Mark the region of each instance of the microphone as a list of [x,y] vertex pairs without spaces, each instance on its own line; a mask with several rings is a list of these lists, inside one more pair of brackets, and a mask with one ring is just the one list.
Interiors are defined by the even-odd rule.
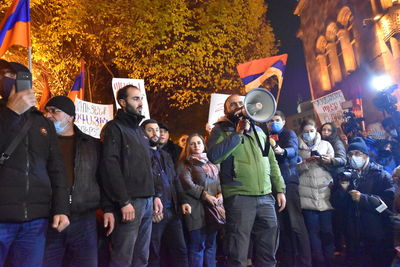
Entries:
[[279,145],[277,143],[279,140],[279,135],[277,134],[272,134],[274,135],[270,135],[270,143],[273,148],[275,148]]
[[255,115],[258,111],[262,110],[263,106],[263,104],[259,102],[258,103],[252,104],[247,104],[247,109],[250,115]]

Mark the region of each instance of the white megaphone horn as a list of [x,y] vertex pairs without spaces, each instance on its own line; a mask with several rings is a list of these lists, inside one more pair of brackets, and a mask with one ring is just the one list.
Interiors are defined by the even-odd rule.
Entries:
[[271,119],[274,115],[276,111],[276,102],[274,96],[267,90],[263,88],[255,88],[248,92],[245,97],[244,101],[244,105],[242,109],[242,114],[247,117],[254,121],[259,122],[265,122]]

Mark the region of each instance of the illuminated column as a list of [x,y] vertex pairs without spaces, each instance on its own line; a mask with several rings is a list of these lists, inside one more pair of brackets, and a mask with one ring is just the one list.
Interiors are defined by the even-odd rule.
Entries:
[[344,30],[340,30],[338,33],[338,37],[342,49],[343,59],[346,71],[354,71],[356,68],[356,63],[353,48],[350,42],[350,39],[348,31]]
[[322,87],[323,90],[330,90],[331,88],[331,83],[330,79],[327,64],[326,57],[324,54],[320,54],[317,56],[317,60],[319,64],[320,70],[320,80]]
[[327,45],[327,49],[329,60],[330,61],[332,74],[334,84],[335,83],[339,82],[342,80],[342,76],[341,72],[340,65],[337,54],[336,45],[336,43],[334,42],[329,42]]

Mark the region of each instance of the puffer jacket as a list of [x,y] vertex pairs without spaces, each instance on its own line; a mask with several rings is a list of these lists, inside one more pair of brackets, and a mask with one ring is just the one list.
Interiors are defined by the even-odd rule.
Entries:
[[[218,176],[214,177],[208,176],[202,165],[205,163],[201,163],[187,162],[180,163],[179,168],[179,178],[181,182],[182,186],[184,190],[183,199],[183,203],[187,203],[191,206],[192,210],[191,215],[185,215],[184,218],[187,227],[189,231],[200,229],[206,226],[205,222],[203,202],[203,192],[206,191],[209,195],[215,196],[221,192],[220,182]],[[205,164],[213,164],[209,162]]]
[[322,155],[328,155],[332,157],[334,156],[334,152],[330,143],[321,139],[320,133],[317,133],[312,146],[307,145],[299,135],[299,154],[303,161],[298,166],[300,177],[299,191],[302,209],[323,211],[332,209],[330,201],[330,188],[329,186],[332,182],[332,177],[330,173],[319,160],[311,161],[307,160],[311,155],[311,151],[317,151]]

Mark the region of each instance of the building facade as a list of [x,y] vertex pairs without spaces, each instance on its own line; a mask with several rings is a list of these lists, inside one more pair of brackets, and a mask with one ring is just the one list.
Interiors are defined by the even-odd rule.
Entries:
[[[309,76],[311,95],[314,100],[337,90],[342,90],[346,100],[353,100],[353,110],[364,116],[367,124],[374,123],[383,120],[383,113],[376,108],[372,102],[377,92],[371,84],[373,78],[379,75],[386,74],[392,79],[392,84],[400,84],[400,0],[299,0],[294,13],[300,17],[300,27],[296,36],[301,39],[303,43],[306,65]],[[400,100],[400,89],[396,89],[393,94]]]

